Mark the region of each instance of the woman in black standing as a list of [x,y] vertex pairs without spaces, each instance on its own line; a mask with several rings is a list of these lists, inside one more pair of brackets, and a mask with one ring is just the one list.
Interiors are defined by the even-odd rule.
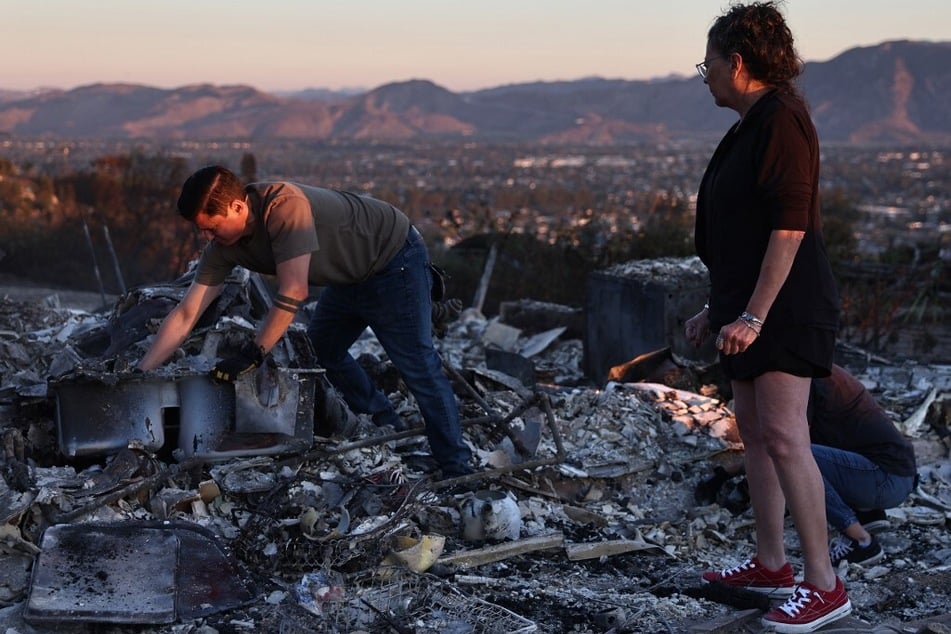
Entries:
[[[716,148],[703,177],[698,194],[695,238],[698,254],[709,270],[711,290],[707,306],[686,323],[686,337],[698,346],[713,332],[722,367],[731,381],[737,422],[744,445],[746,468],[755,520],[756,554],[738,567],[704,573],[703,580],[788,596],[786,602],[764,615],[763,625],[780,632],[809,632],[850,613],[852,604],[831,565],[827,541],[823,481],[811,452],[806,412],[811,378],[830,374],[839,309],[838,295],[822,239],[819,212],[819,151],[817,135],[804,102],[792,84],[803,68],[787,24],[773,2],[731,6],[709,29],[705,59],[697,66],[717,105],[735,110],[740,116]],[[804,562],[803,581],[797,584],[784,549],[784,514],[787,506],[798,531]]]

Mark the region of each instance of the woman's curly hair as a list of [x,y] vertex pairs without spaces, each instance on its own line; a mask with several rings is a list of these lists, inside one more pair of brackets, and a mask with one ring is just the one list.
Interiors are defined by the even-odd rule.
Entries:
[[794,89],[793,82],[801,74],[803,65],[795,47],[793,35],[775,2],[769,1],[732,6],[728,11],[716,19],[708,33],[708,43],[721,54],[726,55],[734,53],[740,54],[752,77],[769,85]]

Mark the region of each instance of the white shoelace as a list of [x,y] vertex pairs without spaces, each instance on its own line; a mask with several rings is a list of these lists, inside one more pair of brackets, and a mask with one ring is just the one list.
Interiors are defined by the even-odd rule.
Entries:
[[721,570],[720,573],[721,577],[726,577],[734,575],[746,570],[749,570],[755,568],[755,566],[751,560],[748,560],[743,563],[739,565],[734,567]]
[[811,600],[810,595],[814,594],[812,591],[801,586],[796,586],[795,590],[791,596],[778,608],[790,617],[795,617]]
[[839,536],[835,537],[830,545],[830,556],[833,561],[838,560],[845,557],[852,552],[854,542],[850,539]]

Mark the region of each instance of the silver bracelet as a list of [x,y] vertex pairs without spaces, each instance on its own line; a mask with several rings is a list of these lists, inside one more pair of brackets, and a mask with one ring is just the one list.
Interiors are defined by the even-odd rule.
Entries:
[[761,328],[764,324],[764,322],[755,316],[748,312],[744,310],[739,317],[740,320],[746,323],[758,326]]
[[750,322],[746,320],[741,320],[741,321],[744,325],[750,329],[758,336],[760,333],[760,329],[759,329]]

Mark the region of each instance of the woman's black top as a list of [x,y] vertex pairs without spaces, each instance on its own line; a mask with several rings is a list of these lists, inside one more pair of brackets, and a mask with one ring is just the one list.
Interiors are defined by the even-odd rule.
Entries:
[[819,147],[816,132],[805,105],[799,97],[789,91],[774,89],[759,99],[742,120],[728,131],[717,147],[704,174],[698,193],[695,240],[698,255],[709,270],[711,286],[709,302],[711,326],[714,333],[723,325],[734,321],[745,310],[756,283],[771,232],[775,230],[795,230],[806,232],[789,274],[765,320],[762,336],[799,332],[802,326],[835,331],[839,316],[839,297],[823,241],[819,211]]

